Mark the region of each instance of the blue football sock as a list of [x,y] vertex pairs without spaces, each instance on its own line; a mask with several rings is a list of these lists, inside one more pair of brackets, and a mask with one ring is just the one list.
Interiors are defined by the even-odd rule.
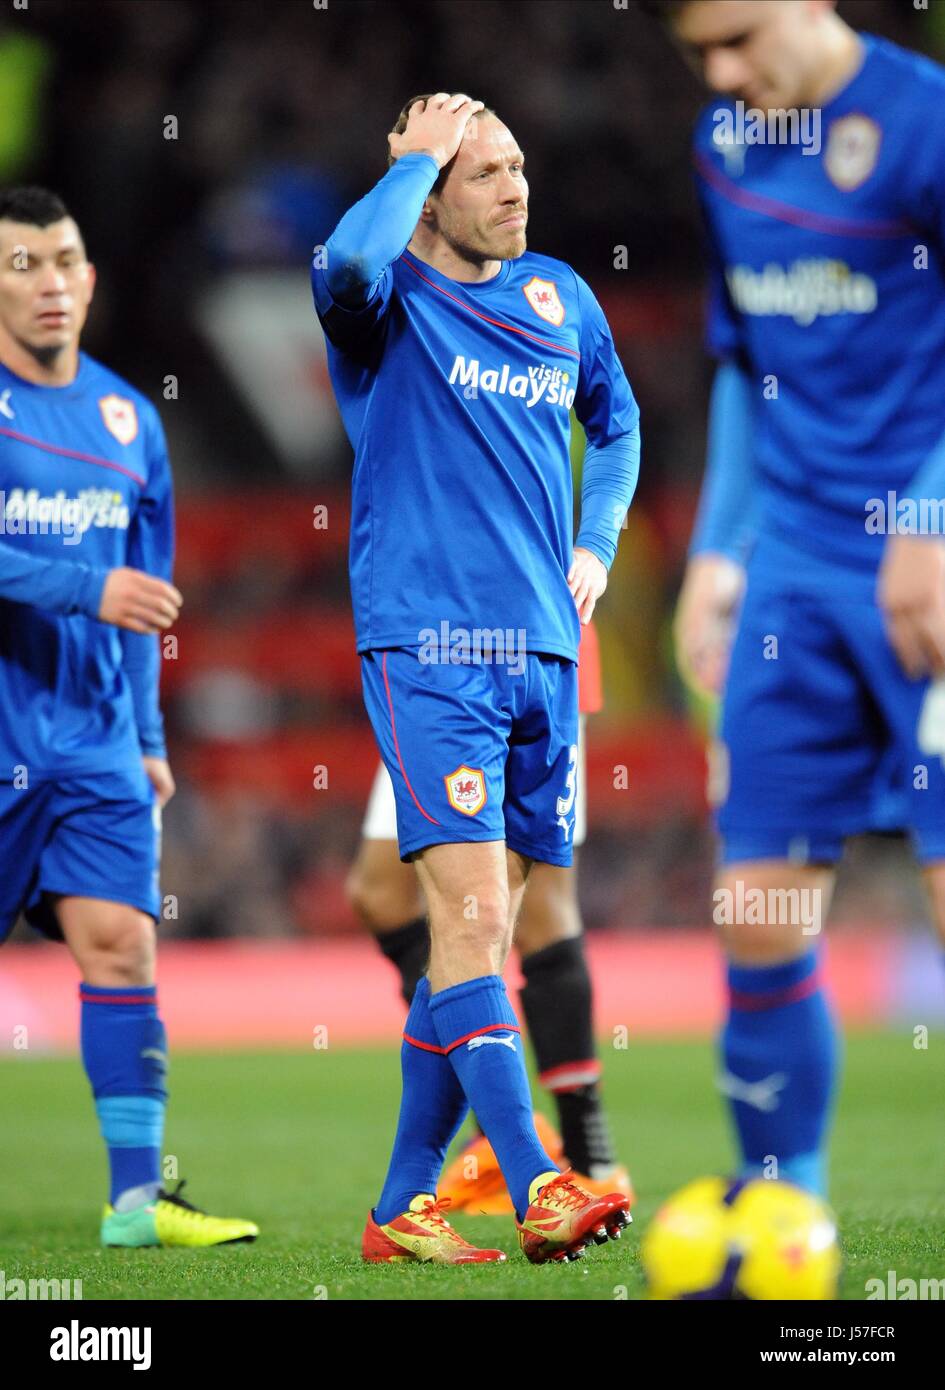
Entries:
[[729,1015],[721,1040],[724,1071],[720,1084],[729,1101],[741,1149],[744,1176],[777,1176],[824,1195],[826,1184],[826,1133],[837,1067],[838,1044],[834,1025],[819,979],[817,954],[813,952],[786,963],[761,967],[728,965]]
[[429,1008],[429,980],[423,976],[416,986],[405,1026],[401,1055],[402,1075],[402,1099],[395,1141],[383,1190],[373,1214],[378,1224],[385,1224],[408,1209],[411,1201],[422,1193],[435,1194],[448,1147],[463,1121],[468,1108],[463,1090],[438,1040]]
[[121,1209],[131,1203],[121,1201],[122,1194],[134,1194],[135,1205],[153,1199],[160,1185],[160,1166],[166,1093],[167,1042],[164,1026],[158,1014],[155,986],[99,987],[81,983],[81,1055],[93,1092],[102,1135],[108,1149],[111,1176],[109,1202]]
[[440,1045],[445,1049],[480,1126],[492,1146],[520,1220],[533,1197],[530,1188],[538,1176],[559,1171],[538,1140],[534,1127],[532,1103],[518,1023],[501,977],[492,974],[436,992],[429,1004]]

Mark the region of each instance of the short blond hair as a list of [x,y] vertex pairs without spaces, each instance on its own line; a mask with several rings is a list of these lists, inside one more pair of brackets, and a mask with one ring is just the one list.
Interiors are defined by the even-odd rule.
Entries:
[[[405,103],[392,128],[392,133],[403,134],[406,129],[409,113],[412,107],[419,101],[428,102],[435,93],[428,93],[412,97]],[[449,165],[441,169],[433,189],[437,193],[445,180]],[[495,116],[495,111],[486,106],[477,115],[484,116],[488,115]],[[389,166],[397,162],[388,149],[387,160]]]

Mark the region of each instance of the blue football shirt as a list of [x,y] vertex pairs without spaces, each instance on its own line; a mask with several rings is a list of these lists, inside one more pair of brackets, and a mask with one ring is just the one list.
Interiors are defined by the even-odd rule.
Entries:
[[580,624],[566,580],[573,549],[573,498],[569,443],[572,406],[591,444],[603,445],[637,427],[639,413],[602,311],[588,285],[564,262],[532,252],[503,263],[493,280],[473,284],[451,280],[406,250],[384,270],[363,308],[347,309],[333,298],[323,270],[313,266],[314,302],[326,335],[330,373],[341,414],[355,454],[349,565],[358,649],[422,645],[428,633],[510,630],[522,635],[523,649],[577,660]]
[[158,702],[159,638],[122,631],[96,619],[107,571],[127,565],[168,580],[172,570],[173,528],[172,484],[162,426],[154,406],[120,377],[82,353],[76,378],[68,387],[48,387],[27,382],[0,364],[0,782],[12,781],[23,767],[32,781],[134,767],[139,772],[142,753],[164,756],[163,727]]
[[709,240],[712,268],[708,342],[716,356],[738,358],[749,372],[758,403],[754,462],[759,480],[759,530],[787,541],[794,549],[866,576],[880,561],[886,537],[866,523],[877,514],[872,502],[907,493],[911,481],[945,433],[945,72],[932,61],[863,34],[863,63],[852,79],[822,110],[818,152],[804,154],[799,144],[737,143],[730,134],[738,129],[736,104],[718,99],[705,109],[696,130],[694,155]]

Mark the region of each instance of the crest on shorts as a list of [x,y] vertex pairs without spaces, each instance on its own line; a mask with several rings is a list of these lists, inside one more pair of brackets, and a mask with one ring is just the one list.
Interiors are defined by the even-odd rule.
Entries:
[[138,418],[134,403],[113,393],[99,399],[98,403],[105,426],[109,431],[121,444],[126,445],[132,442],[138,434]]
[[486,804],[487,796],[483,771],[462,765],[444,779],[448,799],[452,807],[466,815],[473,816]]
[[872,173],[877,163],[882,136],[881,128],[870,118],[861,114],[851,114],[834,121],[830,126],[824,158],[824,167],[831,181],[843,191],[850,191],[862,185]]
[[554,282],[533,276],[523,288],[523,292],[533,310],[541,318],[555,326],[561,326],[565,317],[565,311]]

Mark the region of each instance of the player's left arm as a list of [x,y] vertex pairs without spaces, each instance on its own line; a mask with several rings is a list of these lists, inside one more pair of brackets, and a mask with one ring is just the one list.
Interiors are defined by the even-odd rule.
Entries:
[[[905,671],[914,678],[945,674],[945,538],[935,534],[912,535],[892,534],[887,537],[876,593],[885,618],[889,638]],[[930,242],[929,251],[945,259],[945,81],[939,81],[927,104],[922,107],[922,138],[915,142],[916,160],[906,185],[907,212],[927,234],[919,240]],[[905,496],[916,501],[945,499],[945,433],[909,482]]]
[[617,544],[637,484],[640,459],[639,411],[603,312],[591,290],[579,276],[575,276],[581,316],[580,363],[574,410],[585,430],[587,442],[583,461],[580,524],[567,579],[582,625],[590,621],[597,601],[606,589],[608,573],[616,554]]
[[[127,552],[129,565],[170,582],[172,576],[174,545],[173,484],[164,433],[156,413],[146,412],[144,425],[150,432],[148,455],[149,466],[147,481],[129,526]],[[123,668],[131,686],[135,717],[145,769],[162,807],[174,793],[175,786],[167,756],[159,694],[161,659],[160,636],[123,630],[120,635],[123,649]]]

